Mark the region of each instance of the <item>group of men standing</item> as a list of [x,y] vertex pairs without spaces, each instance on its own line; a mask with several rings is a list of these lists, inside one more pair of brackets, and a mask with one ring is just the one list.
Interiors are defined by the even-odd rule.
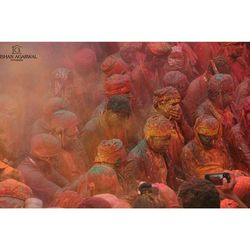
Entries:
[[195,179],[204,179],[205,174],[228,171],[239,178],[244,176],[243,189],[250,193],[250,67],[249,45],[245,43],[224,43],[144,42],[129,42],[125,43],[84,43],[56,68],[51,70],[46,95],[41,97],[39,112],[30,118],[28,123],[20,114],[20,109],[13,97],[1,94],[0,103],[0,207],[114,207],[182,207],[176,193],[188,181]]

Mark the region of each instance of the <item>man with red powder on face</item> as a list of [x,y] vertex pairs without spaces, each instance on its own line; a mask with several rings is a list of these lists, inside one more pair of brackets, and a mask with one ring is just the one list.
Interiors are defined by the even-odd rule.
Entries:
[[248,172],[250,175],[250,96],[248,96],[248,97],[244,99],[241,109],[241,118],[239,123],[232,128],[232,136],[230,145],[232,158],[234,159],[234,163],[236,168]]
[[60,141],[55,137],[51,135],[43,133],[32,137],[31,141],[30,154],[21,162],[17,168],[22,174],[24,178],[24,182],[31,188],[35,196],[42,200],[45,206],[45,207],[52,201],[54,196],[56,192],[63,190],[61,189],[70,183],[61,175],[56,171],[56,166],[58,163],[58,156],[61,150]]
[[179,177],[181,178],[183,173],[181,173],[181,168],[180,157],[181,151],[183,147],[187,142],[193,138],[193,132],[191,127],[189,126],[184,117],[180,105],[181,99],[180,95],[176,89],[172,87],[164,87],[166,88],[159,89],[154,92],[153,103],[154,110],[153,111],[154,113],[158,113],[166,117],[172,123],[173,129],[171,135],[171,139],[168,148],[168,154],[170,162],[171,167],[175,169],[176,173],[179,173]]
[[200,76],[193,80],[190,84],[186,92],[185,98],[183,100],[183,110],[188,120],[189,124],[193,126],[195,121],[195,112],[199,105],[206,99],[207,95],[207,91],[209,79],[215,74],[218,73],[229,74],[230,72],[230,67],[228,62],[226,58],[222,56],[218,56],[218,57],[213,58],[208,64],[207,70]]
[[131,72],[131,78],[135,86],[136,94],[146,110],[150,106],[152,102],[152,94],[154,90],[160,87],[161,79],[164,73],[163,70],[163,66],[166,61],[168,56],[171,51],[171,45],[165,42],[153,42],[151,43],[147,43],[146,48],[146,54],[140,62]]
[[152,183],[156,183],[156,182],[168,184],[172,189],[175,183],[175,178],[174,174],[172,170],[168,165],[168,161],[166,153],[171,137],[173,127],[170,121],[166,118],[160,114],[156,114],[147,119],[146,123],[144,127],[144,139],[138,142],[138,143],[130,152],[128,156],[128,163],[124,170],[124,176],[127,183],[128,190],[126,191],[131,192],[135,191],[140,181],[144,181]]
[[101,70],[104,74],[105,78],[108,77],[109,77],[115,74],[124,74],[128,72],[129,68],[128,64],[124,62],[124,60],[117,55],[111,55],[107,57],[106,57],[104,61],[102,63],[100,69],[101,67]]
[[60,110],[52,114],[50,123],[51,129],[50,133],[59,139],[62,147],[61,151],[59,155],[59,161],[58,172],[63,176],[70,182],[71,182],[81,175],[87,171],[89,166],[88,162],[88,158],[85,150],[79,138],[79,132],[78,128],[79,120],[73,112],[65,110]]
[[195,67],[196,61],[197,59],[195,54],[191,48],[185,43],[176,43],[176,44],[172,46],[172,49],[163,68],[164,73],[171,71],[179,71],[185,74],[191,82],[199,74]]
[[227,141],[229,137],[232,126],[237,123],[238,119],[238,114],[233,102],[234,96],[234,84],[233,80],[231,76],[227,74],[217,74],[210,78],[208,85],[208,96],[206,100],[199,106],[196,112],[197,117],[201,115],[206,114],[210,115],[216,118],[220,122],[221,126],[220,132],[222,133],[223,139]]
[[[103,87],[101,83],[101,74],[99,70],[99,65],[97,61],[96,54],[94,50],[85,48],[79,50],[74,54],[72,58],[74,78],[74,89],[76,97],[76,105],[78,105],[79,113],[85,110],[86,114],[83,118],[79,116],[80,121],[84,124],[88,119],[96,106],[101,100],[103,96]],[[80,107],[77,103],[81,103]],[[81,102],[85,102],[82,105]],[[78,115],[78,111],[76,114]]]
[[199,178],[203,179],[205,174],[210,173],[222,172],[226,169],[231,168],[231,159],[225,146],[222,140],[220,133],[220,124],[218,120],[211,116],[207,115],[204,115],[197,118],[194,128],[195,134],[195,138],[183,147],[181,155],[182,167],[183,167],[185,176],[187,180],[194,178]]
[[102,113],[98,116],[94,117],[86,123],[84,127],[80,132],[80,137],[89,158],[91,164],[92,164],[96,155],[97,147],[102,140],[116,138],[121,140],[126,148],[131,148],[135,143],[134,139],[131,142],[128,132],[128,122],[130,118],[131,114],[131,109],[129,101],[126,97],[118,95],[111,97],[108,101]]

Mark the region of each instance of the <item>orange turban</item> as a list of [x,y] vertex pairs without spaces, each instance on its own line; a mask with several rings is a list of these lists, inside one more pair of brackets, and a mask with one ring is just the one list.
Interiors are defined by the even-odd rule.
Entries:
[[219,133],[220,125],[219,121],[215,118],[211,116],[207,115],[203,115],[199,117],[196,120],[194,128],[197,133],[200,134],[207,136],[214,136],[218,134]]
[[181,98],[179,93],[177,89],[173,87],[164,87],[166,88],[159,89],[155,91],[154,90],[153,102],[153,106],[156,107],[158,106],[158,104],[164,101],[166,102],[170,100],[178,99],[180,101]]
[[63,130],[67,128],[71,128],[73,126],[77,126],[79,122],[78,117],[73,112],[65,110],[60,110],[54,113],[53,114],[51,118],[51,124],[50,124],[52,129],[55,130]]
[[87,173],[87,180],[88,184],[89,184],[93,183],[95,186],[95,190],[96,194],[99,193],[116,193],[117,190],[118,180],[116,173],[114,169],[105,165],[99,164],[95,164]]
[[31,198],[32,194],[32,192],[31,188],[24,184],[13,179],[8,179],[1,182],[0,183],[0,197],[10,197],[25,201],[26,199]]
[[171,122],[168,119],[161,115],[157,114],[156,114],[147,119],[146,123],[144,127],[144,134],[146,139],[150,138],[148,137],[161,136],[170,136],[173,130],[173,126]]
[[121,160],[125,160],[127,155],[125,149],[121,140],[119,139],[113,139],[109,140],[104,140],[98,145],[97,150],[97,154],[95,159],[95,163],[103,163],[114,164],[118,161]]
[[129,76],[127,75],[115,74],[105,80],[105,93],[107,97],[110,97],[116,95],[121,95],[131,92],[131,81]]
[[61,146],[61,145],[58,139],[52,135],[44,133],[40,134],[39,134],[32,137],[31,142],[31,152],[37,156],[44,157],[51,157],[55,156],[60,152]]
[[163,80],[165,86],[171,86],[177,88],[180,83],[184,83],[188,88],[189,83],[188,79],[186,75],[179,71],[169,71],[164,75]]
[[128,71],[128,65],[124,62],[122,58],[119,57],[114,55],[110,55],[105,59],[101,65],[101,70],[105,73],[107,77],[111,76],[115,74],[123,74]]
[[165,42],[151,42],[147,44],[147,47],[149,51],[153,54],[157,56],[169,55],[171,51],[171,47],[169,43]]

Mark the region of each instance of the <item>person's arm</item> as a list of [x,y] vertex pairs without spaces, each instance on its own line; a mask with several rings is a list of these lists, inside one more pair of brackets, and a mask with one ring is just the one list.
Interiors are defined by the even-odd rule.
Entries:
[[167,208],[178,208],[180,207],[176,193],[169,187],[166,185],[162,183],[155,183],[154,182],[153,187],[156,187],[159,191],[160,198],[162,199],[165,204]]
[[21,171],[24,177],[25,182],[39,198],[43,200],[43,202],[48,204],[53,198],[56,192],[61,191],[61,188],[53,182],[46,178],[39,170],[28,168],[27,169],[23,168],[22,167]]
[[219,192],[222,199],[225,198],[230,199],[238,203],[240,209],[241,208],[248,208],[240,199],[234,192],[233,189],[236,183],[236,180],[234,174],[229,171],[224,171],[228,173],[229,173],[231,178],[229,183],[228,183],[226,178],[223,178],[223,184],[220,186],[216,186],[216,187]]
[[196,176],[195,172],[194,171],[197,167],[197,165],[193,156],[189,149],[185,148],[187,147],[185,146],[182,151],[181,156],[182,170],[183,168],[184,174],[186,180],[189,180]]

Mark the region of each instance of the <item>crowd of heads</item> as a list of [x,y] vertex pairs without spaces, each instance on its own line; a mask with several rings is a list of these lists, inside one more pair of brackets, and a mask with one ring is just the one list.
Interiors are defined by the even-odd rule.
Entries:
[[[9,63],[6,79],[0,70],[0,120],[0,207],[7,208],[176,208],[195,208],[250,207],[250,48],[248,43],[221,43],[149,42],[122,42],[120,43],[79,43],[68,45],[57,44],[59,52],[54,62],[45,57],[42,68],[40,64],[32,72],[25,68],[23,74],[17,73],[13,65]],[[220,185],[204,176],[222,176]],[[43,53],[55,53],[55,47],[47,44]],[[230,178],[226,180],[224,173],[228,173]]]

